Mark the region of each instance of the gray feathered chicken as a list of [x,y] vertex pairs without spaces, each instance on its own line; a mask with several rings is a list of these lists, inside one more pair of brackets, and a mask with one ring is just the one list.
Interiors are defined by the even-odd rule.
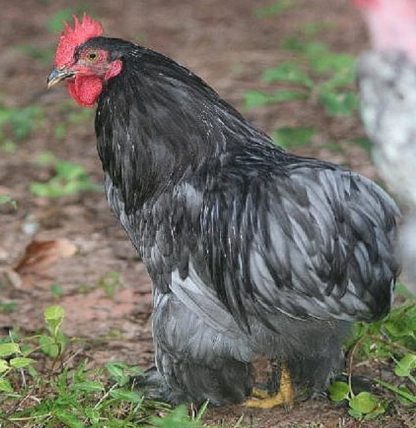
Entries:
[[371,35],[372,49],[360,56],[358,73],[361,99],[361,113],[369,136],[374,143],[373,155],[376,164],[385,181],[407,207],[409,212],[401,232],[400,254],[404,260],[404,267],[409,279],[408,285],[416,292],[416,218],[416,49],[416,0],[355,0],[356,4],[363,10]]
[[[120,39],[102,37],[101,25],[85,15],[81,23],[76,18],[74,29],[67,26],[59,41],[54,68],[48,78],[49,86],[65,79],[70,94],[80,105],[91,106],[98,102],[95,126],[109,203],[143,260],[153,281],[154,310],[152,319],[157,371],[149,376],[149,381],[164,399],[175,402],[210,400],[215,405],[243,402],[251,393],[255,398],[246,401],[246,405],[265,408],[280,404],[291,405],[294,399],[293,381],[316,391],[324,391],[330,377],[343,366],[341,343],[351,323],[358,320],[375,321],[389,312],[398,267],[393,250],[396,234],[397,207],[391,198],[374,183],[360,175],[323,161],[293,155],[276,146],[269,137],[257,129],[192,72],[159,53]],[[280,388],[272,395],[254,389],[252,361],[260,355],[276,362],[280,368]]]

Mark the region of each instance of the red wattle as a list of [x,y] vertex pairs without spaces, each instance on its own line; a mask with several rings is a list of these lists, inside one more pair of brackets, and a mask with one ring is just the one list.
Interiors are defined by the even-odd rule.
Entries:
[[68,93],[76,102],[82,106],[87,107],[93,107],[98,98],[102,91],[103,87],[103,82],[99,77],[95,76],[81,76],[79,75],[75,77],[75,80],[68,83]]

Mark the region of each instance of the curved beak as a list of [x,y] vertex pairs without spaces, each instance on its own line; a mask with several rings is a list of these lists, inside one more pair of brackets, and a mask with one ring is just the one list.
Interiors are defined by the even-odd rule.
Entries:
[[74,76],[74,72],[68,69],[62,68],[64,69],[53,69],[47,78],[47,87],[48,89],[61,81],[71,77]]

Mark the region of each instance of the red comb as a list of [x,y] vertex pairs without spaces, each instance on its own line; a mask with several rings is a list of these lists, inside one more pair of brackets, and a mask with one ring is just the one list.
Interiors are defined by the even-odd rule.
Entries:
[[[353,0],[353,3],[359,8],[364,8],[371,9],[375,8],[379,6],[379,1],[377,0]],[[393,1],[395,0],[391,0]]]
[[102,36],[103,32],[103,27],[99,22],[93,19],[86,14],[84,14],[81,23],[76,16],[73,16],[74,22],[74,28],[72,28],[65,22],[65,27],[59,39],[58,45],[55,58],[55,66],[62,67],[71,63],[72,62],[75,49],[81,44],[94,37]]

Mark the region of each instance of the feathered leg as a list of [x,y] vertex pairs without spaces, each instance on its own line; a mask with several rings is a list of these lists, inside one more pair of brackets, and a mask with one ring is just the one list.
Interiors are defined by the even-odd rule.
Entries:
[[[276,394],[271,394],[265,391],[254,388],[252,391],[252,395],[254,398],[247,400],[243,405],[247,407],[267,409],[282,405],[286,408],[289,409],[293,407],[295,395],[295,390],[289,370],[286,363],[280,363],[280,377],[279,388]],[[277,364],[274,360],[271,364]]]
[[[172,294],[157,296],[153,317],[153,334],[156,356],[156,363],[158,374],[154,374],[149,380],[157,379],[162,399],[173,403],[190,402],[198,404],[207,400],[214,405],[221,405],[242,402],[250,393],[253,383],[252,366],[248,358],[243,358],[248,354],[248,350],[244,351],[245,343],[245,335],[227,336],[227,333],[217,331],[206,323]],[[152,387],[153,395],[157,394],[157,388]]]

